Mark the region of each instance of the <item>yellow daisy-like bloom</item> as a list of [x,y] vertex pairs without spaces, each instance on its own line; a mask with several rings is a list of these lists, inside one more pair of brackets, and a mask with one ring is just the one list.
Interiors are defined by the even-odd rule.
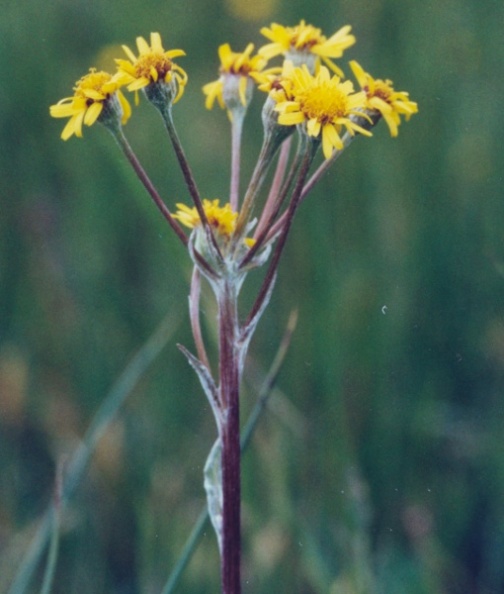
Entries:
[[291,100],[280,101],[275,108],[279,113],[278,123],[285,126],[301,124],[306,124],[306,133],[311,137],[321,137],[323,153],[326,159],[330,158],[334,149],[342,150],[344,146],[340,134],[343,128],[352,135],[357,132],[370,137],[372,133],[358,125],[350,116],[366,117],[363,111],[366,104],[366,94],[362,92],[354,93],[352,81],[341,82],[340,78],[335,75],[331,76],[327,68],[321,67],[316,75],[312,75],[304,64],[301,68],[294,68],[292,79]]
[[[74,95],[63,99],[50,107],[50,116],[57,118],[70,118],[61,135],[62,140],[66,140],[74,134],[78,137],[82,137],[82,124],[90,126],[106,113],[108,117],[118,117],[124,125],[131,115],[131,107],[119,89],[120,83],[108,73],[91,68],[90,72],[77,81],[74,90]],[[107,107],[112,108],[104,113]]]
[[254,76],[254,79],[258,85],[258,89],[271,95],[277,103],[286,100],[291,99],[292,79],[294,72],[294,64],[289,60],[285,60],[282,67],[276,67],[270,68]]
[[351,27],[347,25],[341,28],[329,38],[322,35],[321,30],[311,25],[306,24],[302,19],[299,24],[293,27],[285,27],[273,22],[269,28],[263,27],[260,32],[272,42],[259,49],[259,54],[263,56],[268,60],[278,55],[283,55],[294,62],[297,67],[306,62],[311,70],[314,70],[321,60],[334,72],[340,76],[344,76],[342,72],[330,59],[339,58],[343,55],[344,50],[353,45],[356,41],[355,37],[350,34]]
[[136,41],[139,54],[137,58],[127,45],[121,46],[130,60],[119,59],[115,60],[118,66],[117,80],[123,85],[127,85],[128,91],[137,91],[149,85],[161,82],[177,85],[173,103],[177,102],[183,94],[188,78],[186,72],[179,66],[173,62],[173,58],[185,56],[185,51],[178,49],[165,51],[163,47],[160,34],[152,32],[150,36],[150,46],[143,37],[137,37]]
[[375,79],[368,73],[355,61],[351,61],[350,66],[360,86],[366,94],[367,98],[366,107],[370,110],[380,113],[389,127],[390,133],[392,137],[398,136],[398,127],[401,122],[400,116],[404,115],[406,120],[409,120],[412,115],[418,112],[418,108],[417,103],[409,100],[409,94],[406,92],[399,92],[394,90],[392,81],[379,79]]
[[[203,208],[209,224],[217,233],[217,234],[226,238],[230,237],[235,229],[238,213],[232,211],[230,204],[228,203],[221,207],[219,199],[209,200],[204,198],[203,203]],[[185,226],[192,229],[199,226],[202,223],[197,210],[195,207],[189,207],[181,203],[175,204],[179,210],[172,216],[177,219]]]
[[[217,233],[217,237],[223,239],[224,246],[228,242],[235,230],[238,213],[233,211],[229,203],[221,207],[219,199],[209,200],[204,198],[203,203],[203,208],[209,224]],[[185,226],[192,229],[199,227],[201,224],[201,220],[195,207],[189,207],[182,203],[175,204],[179,210],[172,217],[177,219]],[[254,245],[256,239],[250,238],[244,238],[244,244],[249,248]]]
[[[230,107],[228,103],[238,100],[242,106],[246,106],[248,102],[247,89],[250,79],[264,68],[267,62],[265,58],[259,55],[253,56],[251,55],[254,49],[254,44],[250,43],[243,52],[233,52],[229,44],[222,44],[218,49],[218,53],[220,61],[219,79],[203,86],[203,91],[206,96],[205,105],[207,109],[212,109],[216,98],[221,108]],[[232,96],[237,94],[237,98]]]

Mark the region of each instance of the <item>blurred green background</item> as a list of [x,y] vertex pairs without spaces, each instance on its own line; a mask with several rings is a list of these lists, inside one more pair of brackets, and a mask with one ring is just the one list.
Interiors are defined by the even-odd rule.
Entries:
[[[73,451],[116,377],[169,311],[175,320],[172,339],[130,398],[103,440],[64,517],[54,593],[159,593],[204,502],[202,466],[215,437],[214,421],[195,377],[175,345],[178,341],[193,349],[186,310],[191,263],[102,127],[85,128],[84,139],[59,140],[64,121],[49,118],[48,106],[71,93],[72,84],[93,65],[110,68],[122,42],[133,48],[135,37],[159,30],[166,47],[186,49],[187,57],[178,61],[189,72],[189,87],[174,112],[179,133],[204,196],[227,196],[230,130],[224,112],[204,110],[201,86],[216,77],[218,44],[228,42],[239,51],[250,41],[262,45],[259,28],[274,21],[294,26],[302,17],[329,34],[350,23],[359,42],[344,57],[358,60],[373,74],[391,79],[418,102],[420,113],[401,126],[399,138],[391,139],[384,123],[376,128],[373,139],[358,139],[301,208],[282,263],[275,293],[252,344],[243,395],[244,417],[277,348],[291,308],[299,308],[300,319],[272,403],[243,462],[244,592],[304,594],[494,594],[504,592],[504,228],[502,124],[504,3],[500,0],[343,0],[338,2],[298,0],[137,1],[3,0],[0,16],[0,479],[0,591],[5,593],[51,496],[56,462]],[[170,206],[188,199],[159,117],[143,100],[125,131]],[[208,530],[177,591],[197,594],[219,590],[218,555],[214,535]],[[263,98],[258,96],[245,124],[243,179],[251,172],[260,144],[259,112]],[[205,329],[211,343],[215,309],[210,300],[204,302]],[[244,311],[261,277],[257,272],[244,289]],[[39,592],[40,573],[30,591]]]

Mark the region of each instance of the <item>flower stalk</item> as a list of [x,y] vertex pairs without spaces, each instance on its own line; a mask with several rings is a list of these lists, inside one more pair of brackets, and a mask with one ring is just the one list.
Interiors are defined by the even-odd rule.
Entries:
[[[282,217],[274,224],[275,221],[296,177],[300,174],[300,169],[307,146],[306,137],[300,133],[298,147],[296,153],[289,169],[289,172],[285,179],[280,179],[280,173],[284,178],[287,156],[284,151],[281,155],[279,161],[279,166],[274,179],[272,186],[257,229],[255,238],[256,242],[240,264],[240,268],[245,268],[265,242],[273,239],[280,232],[289,210],[284,211]],[[273,186],[278,184],[278,188],[273,192]],[[288,151],[291,145],[286,145]],[[304,178],[306,178],[307,170],[304,174]]]
[[231,168],[230,191],[230,203],[232,210],[236,212],[238,210],[239,192],[240,172],[241,150],[241,143],[244,119],[246,110],[243,106],[239,106],[231,112],[232,121],[231,122]]
[[266,175],[276,152],[281,143],[284,139],[274,132],[266,131],[260,153],[245,195],[239,214],[236,226],[236,237],[239,238],[246,224],[250,218],[256,197],[263,184]]
[[190,195],[196,208],[206,234],[212,246],[216,253],[217,258],[222,262],[222,254],[209,225],[197,185],[186,157],[173,121],[171,106],[165,106],[160,110],[175,153]]
[[148,192],[157,208],[184,245],[187,247],[188,239],[182,228],[174,218],[139,161],[125,136],[121,126],[119,125],[113,126],[111,125],[107,127],[114,137],[137,176]]
[[289,206],[285,214],[285,216],[272,258],[271,262],[256,299],[247,319],[247,324],[255,317],[260,310],[271,289],[285,244],[297,209],[299,205],[303,186],[310,167],[319,144],[315,142],[309,142],[300,167],[299,176],[295,186]]
[[284,141],[281,148],[275,173],[265,205],[255,232],[254,237],[257,242],[263,230],[268,228],[270,221],[275,218],[277,211],[280,206],[280,193],[290,153],[291,137]]

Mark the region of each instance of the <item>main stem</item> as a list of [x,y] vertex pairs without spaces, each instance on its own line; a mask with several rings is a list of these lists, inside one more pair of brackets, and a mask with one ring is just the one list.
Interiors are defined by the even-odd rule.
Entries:
[[224,413],[221,429],[222,457],[223,523],[221,560],[222,594],[241,594],[240,570],[241,548],[241,535],[240,510],[241,496],[240,473],[239,388],[239,356],[237,344],[238,332],[237,301],[236,284],[231,280],[225,278],[222,282],[219,298],[220,395]]

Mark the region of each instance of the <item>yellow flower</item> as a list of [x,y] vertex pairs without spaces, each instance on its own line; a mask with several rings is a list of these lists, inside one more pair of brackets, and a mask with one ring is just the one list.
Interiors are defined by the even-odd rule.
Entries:
[[394,90],[392,81],[379,79],[374,79],[369,73],[365,72],[359,64],[355,61],[351,61],[350,66],[360,86],[365,92],[367,97],[366,108],[375,112],[379,112],[386,122],[393,137],[398,136],[398,127],[401,123],[400,116],[404,115],[406,120],[409,120],[412,115],[418,112],[418,108],[417,103],[409,100],[409,94],[406,92],[399,92]]
[[50,107],[50,116],[57,118],[70,118],[61,135],[62,140],[66,140],[74,134],[78,137],[82,137],[82,124],[90,126],[100,119],[109,118],[120,120],[124,125],[131,114],[131,107],[119,89],[120,85],[110,74],[102,71],[97,72],[93,67],[90,72],[77,81],[74,90],[74,95],[63,99]]
[[163,82],[174,88],[174,103],[178,101],[182,95],[188,79],[186,72],[171,60],[175,57],[185,56],[185,51],[178,49],[165,51],[162,45],[160,33],[151,33],[150,46],[143,37],[137,37],[136,41],[139,54],[137,58],[127,45],[122,46],[129,59],[128,60],[120,59],[115,60],[118,66],[117,79],[121,85],[127,85],[128,91],[137,91],[152,84]]
[[303,19],[299,24],[293,27],[285,27],[273,22],[269,28],[263,27],[260,32],[272,42],[259,49],[259,54],[263,56],[268,60],[278,55],[284,55],[288,59],[292,60],[297,67],[306,63],[312,72],[319,65],[321,59],[333,72],[343,77],[342,71],[332,62],[331,58],[340,58],[343,54],[344,50],[353,45],[356,41],[354,36],[350,34],[351,27],[347,25],[341,28],[329,38],[322,35],[321,30],[311,25],[307,25]]
[[285,60],[282,67],[273,67],[263,71],[255,75],[254,79],[258,85],[259,90],[266,92],[278,102],[287,100],[291,98],[292,76],[294,73],[294,64],[289,60]]
[[[203,208],[209,224],[219,235],[229,238],[234,231],[238,214],[233,212],[229,203],[225,204],[223,207],[219,206],[219,199],[211,200],[203,199]],[[189,228],[193,228],[197,227],[201,224],[201,220],[195,207],[191,208],[181,203],[175,204],[179,210],[172,216],[177,219],[185,226]]]
[[[219,199],[209,200],[204,198],[203,203],[203,208],[209,224],[221,239],[222,238],[226,244],[235,231],[238,213],[233,211],[229,203],[221,207]],[[172,217],[177,219],[185,226],[192,229],[199,227],[201,224],[201,220],[195,207],[189,207],[182,203],[175,204],[179,210]],[[247,247],[252,247],[256,241],[252,238],[245,238],[244,242]]]
[[233,52],[229,44],[224,44],[219,47],[218,51],[220,62],[219,79],[203,86],[203,91],[206,96],[205,107],[211,109],[216,99],[221,107],[231,109],[236,102],[245,107],[250,99],[247,92],[252,77],[263,69],[266,63],[265,59],[259,55],[251,56],[255,46],[251,42],[243,52]]
[[285,126],[301,124],[305,124],[308,136],[316,138],[321,137],[323,153],[326,159],[330,158],[334,149],[342,150],[344,146],[340,134],[343,128],[352,136],[357,132],[370,137],[372,133],[358,125],[351,116],[366,117],[363,111],[366,101],[366,94],[362,92],[354,93],[352,81],[341,82],[340,78],[335,75],[331,76],[327,68],[321,66],[317,74],[312,76],[305,64],[301,68],[294,68],[292,76],[291,100],[279,101],[275,109],[279,112],[278,123]]

